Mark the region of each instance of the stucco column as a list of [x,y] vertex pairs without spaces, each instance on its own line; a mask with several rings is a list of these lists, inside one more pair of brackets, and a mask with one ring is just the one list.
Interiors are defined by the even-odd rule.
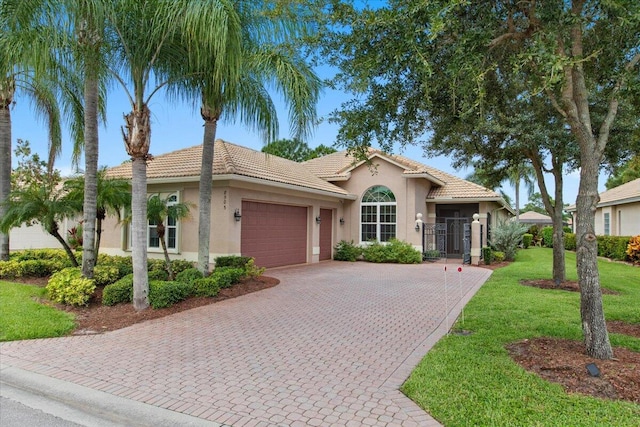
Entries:
[[479,214],[477,213],[473,215],[473,221],[471,225],[471,265],[479,265],[480,257],[481,253],[480,240],[480,229]]

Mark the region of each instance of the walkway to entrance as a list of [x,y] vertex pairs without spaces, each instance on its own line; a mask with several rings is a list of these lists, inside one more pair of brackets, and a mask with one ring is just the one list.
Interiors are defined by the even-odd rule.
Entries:
[[445,315],[448,308],[450,324],[473,294],[491,274],[490,270],[463,266],[461,287],[456,269],[449,265],[449,288],[445,299],[443,264],[402,265],[328,262],[319,264],[273,270],[266,273],[281,280],[281,284],[273,288],[100,335],[1,343],[0,348],[2,367],[24,370],[139,402],[223,424],[237,426],[317,426],[321,425],[396,426],[438,426],[436,422],[398,390],[415,366],[445,332]]

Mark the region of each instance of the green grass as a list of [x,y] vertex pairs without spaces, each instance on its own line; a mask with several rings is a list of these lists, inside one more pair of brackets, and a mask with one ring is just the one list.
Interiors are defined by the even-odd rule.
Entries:
[[39,303],[35,299],[44,297],[46,290],[36,286],[0,281],[0,341],[6,341],[63,336],[75,327],[73,315]]
[[[512,361],[504,347],[508,343],[527,338],[546,336],[582,340],[579,293],[541,289],[519,285],[519,279],[551,278],[552,250],[544,248],[531,248],[518,252],[517,261],[504,268],[496,270],[465,308],[465,324],[458,323],[455,327],[473,331],[469,336],[450,335],[442,339],[424,358],[403,386],[403,392],[447,427],[458,426],[639,426],[640,406],[627,402],[610,401],[566,393],[561,386],[550,383],[524,370]],[[640,324],[640,270],[627,265],[602,261],[599,265],[602,286],[617,291],[620,295],[603,295],[605,315],[608,320],[621,320]],[[609,337],[613,346],[622,346],[640,352],[640,339],[613,334]],[[577,280],[575,265],[575,253],[567,252],[566,258],[568,280]]]

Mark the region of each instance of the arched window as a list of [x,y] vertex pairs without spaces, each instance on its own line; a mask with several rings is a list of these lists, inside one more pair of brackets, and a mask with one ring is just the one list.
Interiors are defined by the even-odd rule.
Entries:
[[385,242],[396,237],[396,200],[392,191],[388,188],[384,186],[373,186],[364,193],[361,204],[361,242],[366,242],[372,240],[376,240],[380,242]]

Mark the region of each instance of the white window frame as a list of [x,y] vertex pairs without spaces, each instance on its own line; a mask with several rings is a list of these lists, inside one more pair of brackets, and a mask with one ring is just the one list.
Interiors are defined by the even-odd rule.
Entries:
[[[169,225],[168,219],[165,219],[165,238],[167,245],[167,251],[170,253],[179,253],[180,220],[176,220],[174,225]],[[147,221],[147,251],[153,253],[163,253],[162,247],[159,241],[157,246],[151,246],[152,232],[157,226]],[[176,198],[170,202],[174,204],[180,202],[179,192],[173,192],[171,193],[160,193],[159,196],[162,197],[166,196]],[[132,240],[131,229],[132,229],[131,224],[127,224],[127,250],[131,251],[132,247],[131,244]],[[175,236],[174,247],[171,247],[169,241],[170,230],[173,230]]]
[[604,236],[609,236],[610,234],[610,213],[608,212],[604,212],[603,219]]
[[[382,243],[386,243],[393,238],[397,238],[397,203],[395,195],[392,190],[385,186],[381,185],[376,185],[368,188],[363,194],[360,205],[359,220],[360,223],[359,238],[361,244],[365,244],[369,243],[369,240],[363,239],[364,227],[368,225],[375,225],[376,231],[375,240]],[[385,201],[383,200],[365,201],[365,197],[370,193],[372,193],[378,188],[386,189],[393,199]],[[394,216],[395,221],[391,222],[385,222],[381,221],[381,211],[386,207],[393,207],[393,212],[386,213]],[[375,222],[367,222],[363,221],[363,208],[373,207],[375,211],[368,214],[375,214]],[[393,235],[382,241],[382,226],[392,226],[394,227]]]

